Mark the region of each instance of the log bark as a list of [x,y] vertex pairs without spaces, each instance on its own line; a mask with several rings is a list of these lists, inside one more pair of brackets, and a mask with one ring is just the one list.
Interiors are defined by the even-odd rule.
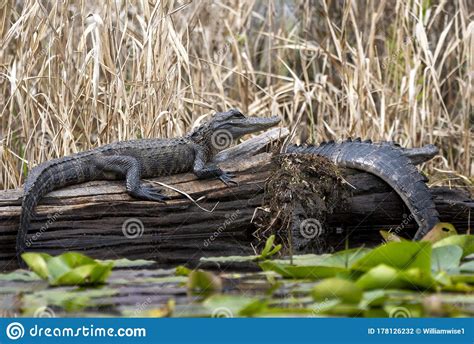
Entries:
[[[95,181],[69,187],[49,193],[37,208],[37,216],[30,227],[31,251],[45,252],[53,255],[66,251],[80,251],[95,258],[112,259],[126,257],[132,259],[153,259],[165,265],[186,263],[195,264],[202,256],[245,255],[254,253],[252,246],[254,227],[252,220],[258,207],[262,204],[265,181],[276,167],[271,161],[271,154],[264,152],[250,157],[247,151],[262,151],[262,147],[275,138],[274,131],[272,137],[267,136],[256,146],[247,144],[241,153],[239,147],[225,154],[232,159],[221,164],[223,168],[236,174],[237,186],[227,187],[217,180],[198,180],[192,173],[152,179],[150,183],[162,183],[180,191],[180,193],[166,187],[163,192],[172,198],[164,204],[132,199],[126,192],[122,181],[112,182]],[[346,180],[355,187],[345,209],[339,209],[329,217],[328,226],[332,248],[339,249],[344,247],[347,237],[351,246],[380,243],[381,239],[378,230],[403,225],[403,233],[409,234],[415,230],[415,223],[404,220],[409,213],[398,196],[381,179],[369,174],[347,169],[342,172]],[[15,241],[21,207],[21,189],[0,192],[0,270],[7,271],[16,268]],[[467,230],[469,226],[470,213],[474,203],[465,191],[440,187],[431,188],[442,221],[453,223],[458,229]]]

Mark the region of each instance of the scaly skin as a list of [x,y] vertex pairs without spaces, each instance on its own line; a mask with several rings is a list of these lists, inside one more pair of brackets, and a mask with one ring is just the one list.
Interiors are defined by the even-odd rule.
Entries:
[[17,235],[16,247],[19,261],[22,266],[21,254],[32,244],[27,241],[27,234],[34,209],[43,196],[51,191],[65,186],[93,180],[126,179],[126,190],[132,197],[145,200],[162,202],[166,199],[159,191],[141,183],[141,177],[146,178],[188,172],[192,171],[198,178],[210,178],[217,177],[226,184],[233,183],[232,179],[233,175],[221,170],[217,165],[208,163],[218,151],[226,147],[233,141],[244,135],[264,130],[277,125],[280,121],[279,117],[264,118],[246,117],[237,110],[231,110],[227,112],[216,113],[209,122],[202,125],[184,137],[169,139],[148,139],[117,142],[80,153],[46,162],[35,167],[28,176],[24,186],[24,191],[19,231]]
[[431,195],[425,183],[426,179],[414,165],[431,159],[438,153],[438,149],[431,144],[420,148],[406,149],[390,142],[373,143],[369,140],[365,141],[349,139],[339,143],[332,141],[323,143],[318,146],[302,146],[290,145],[287,149],[287,153],[309,153],[326,157],[338,166],[361,170],[376,175],[390,185],[393,189],[402,199],[411,212],[419,227],[413,240],[420,240],[433,226],[439,222],[439,216]]

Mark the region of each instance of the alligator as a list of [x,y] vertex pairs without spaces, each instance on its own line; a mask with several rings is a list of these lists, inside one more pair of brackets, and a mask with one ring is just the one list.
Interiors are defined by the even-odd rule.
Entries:
[[53,190],[69,185],[95,180],[125,179],[127,193],[134,198],[150,201],[164,202],[167,198],[156,189],[142,183],[141,178],[155,177],[192,171],[199,179],[218,178],[227,185],[233,182],[233,175],[222,170],[215,164],[210,162],[217,152],[227,147],[234,141],[247,134],[262,131],[277,125],[280,121],[279,117],[260,118],[244,116],[240,111],[232,109],[226,112],[218,112],[212,118],[183,137],[168,139],[145,139],[117,142],[79,153],[45,162],[33,168],[29,174],[24,185],[20,225],[16,240],[17,257],[20,265],[24,266],[21,255],[32,243],[27,241],[27,235],[31,220],[34,215],[34,209],[44,195]]
[[[204,123],[183,137],[168,139],[146,139],[118,142],[42,163],[31,170],[24,185],[20,223],[16,244],[17,255],[20,265],[25,266],[20,256],[31,244],[27,239],[28,230],[36,206],[45,194],[51,191],[65,186],[93,180],[102,180],[125,179],[126,191],[134,198],[150,201],[164,202],[167,198],[156,189],[142,183],[141,178],[155,177],[192,171],[199,179],[218,178],[227,185],[234,183],[233,175],[222,170],[211,161],[216,154],[244,135],[264,130],[276,125],[281,121],[278,116],[266,118],[246,117],[240,111],[232,109],[226,112],[217,112],[209,121]],[[414,149],[405,149],[390,143],[373,143],[369,141],[347,140],[341,143],[329,142],[316,146],[303,146],[291,145],[286,148],[286,153],[310,153],[327,157],[339,166],[357,169],[371,173],[379,177],[389,184],[400,196],[411,211],[420,227],[414,239],[420,239],[439,219],[433,201],[425,183],[425,179],[413,165],[431,159],[437,152],[436,146],[430,146]]]
[[427,178],[419,172],[415,165],[429,160],[438,154],[438,148],[432,144],[417,148],[402,148],[397,143],[387,141],[374,143],[370,140],[363,141],[359,138],[354,140],[350,139],[340,142],[331,141],[323,142],[319,145],[289,145],[285,153],[292,153],[313,154],[326,157],[336,165],[340,167],[345,167],[364,171],[376,175],[388,184],[401,198],[409,209],[419,227],[413,239],[420,240],[435,225],[440,221],[434,202],[426,184]]

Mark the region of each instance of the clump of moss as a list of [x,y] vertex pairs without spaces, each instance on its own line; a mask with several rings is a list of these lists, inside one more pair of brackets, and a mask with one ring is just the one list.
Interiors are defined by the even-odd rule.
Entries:
[[284,248],[283,253],[315,251],[320,254],[331,250],[326,243],[329,233],[327,226],[327,219],[336,207],[343,207],[349,192],[337,167],[326,158],[309,154],[285,154],[274,157],[276,169],[266,184],[263,211],[256,222],[257,228],[255,235],[259,242],[264,242],[272,233],[278,237]]

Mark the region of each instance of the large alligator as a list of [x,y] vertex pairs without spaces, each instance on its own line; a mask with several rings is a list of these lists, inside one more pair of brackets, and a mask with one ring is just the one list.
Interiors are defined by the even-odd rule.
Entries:
[[[125,179],[127,192],[134,198],[162,202],[167,198],[157,190],[143,184],[140,178],[155,177],[192,171],[199,178],[209,178],[216,177],[226,184],[232,183],[232,176],[210,162],[217,152],[228,147],[230,143],[244,135],[264,130],[280,123],[280,117],[263,118],[247,117],[235,109],[226,112],[216,113],[210,120],[183,137],[171,139],[148,139],[118,142],[43,163],[32,169],[25,183],[22,204],[22,211],[16,245],[19,262],[23,265],[20,255],[32,244],[26,239],[34,209],[44,195],[51,191],[68,185],[81,183],[86,181],[104,179]],[[310,153],[326,156],[339,166],[355,168],[375,174],[388,183],[401,197],[412,212],[420,227],[415,239],[418,239],[438,221],[437,213],[424,179],[412,163],[418,163],[432,157],[436,148],[429,147],[408,150],[389,144],[373,144],[367,141],[345,141],[341,143],[325,143],[318,146],[288,146],[288,152]]]
[[419,227],[414,237],[415,241],[421,239],[433,226],[439,222],[439,216],[431,195],[426,185],[426,177],[419,172],[415,165],[431,159],[438,153],[438,149],[433,145],[427,145],[421,148],[405,149],[392,142],[386,142],[374,143],[369,140],[363,141],[359,138],[355,140],[349,139],[338,143],[333,141],[323,142],[318,146],[308,145],[299,146],[293,145],[288,146],[287,153],[308,153],[326,157],[338,166],[356,169],[368,172],[379,177],[392,187],[395,192],[399,195],[411,212]]
[[232,175],[220,169],[217,165],[209,163],[217,152],[229,146],[235,140],[244,135],[264,130],[277,125],[280,121],[280,117],[263,118],[247,117],[237,110],[231,110],[226,112],[216,113],[210,120],[183,137],[170,139],[146,139],[118,142],[43,163],[33,168],[25,183],[22,204],[22,210],[19,230],[17,236],[16,247],[19,263],[23,266],[21,255],[31,243],[27,241],[27,234],[34,209],[43,196],[51,191],[65,186],[93,180],[125,179],[126,190],[132,197],[145,200],[162,202],[167,198],[157,190],[143,184],[140,179],[187,172],[191,171],[199,178],[209,178],[216,177],[226,184],[232,183]]

